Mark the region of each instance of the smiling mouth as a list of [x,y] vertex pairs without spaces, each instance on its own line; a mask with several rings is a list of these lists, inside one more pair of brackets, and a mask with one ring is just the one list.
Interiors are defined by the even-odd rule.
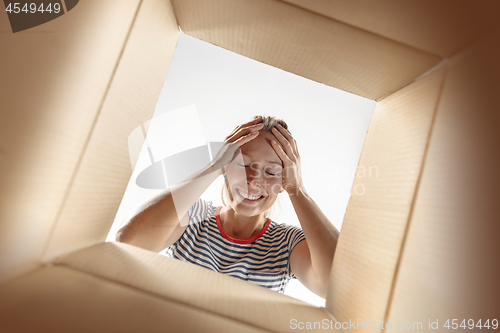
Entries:
[[259,196],[253,196],[246,193],[237,188],[236,191],[240,196],[247,200],[254,201],[258,201],[264,197],[263,195]]

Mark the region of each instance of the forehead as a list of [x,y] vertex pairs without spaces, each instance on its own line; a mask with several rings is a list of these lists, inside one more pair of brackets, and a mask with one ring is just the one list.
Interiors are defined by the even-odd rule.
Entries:
[[270,132],[261,130],[259,134],[256,138],[245,144],[241,148],[241,153],[251,158],[255,161],[270,161],[268,160],[279,162],[281,165],[281,160],[278,156],[274,150],[271,145],[271,141],[276,139],[274,135]]

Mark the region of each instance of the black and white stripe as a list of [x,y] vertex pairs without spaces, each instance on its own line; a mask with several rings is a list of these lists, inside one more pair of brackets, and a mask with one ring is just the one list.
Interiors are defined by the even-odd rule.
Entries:
[[248,244],[238,244],[230,241],[222,236],[218,228],[216,220],[217,207],[200,198],[192,206],[188,212],[190,223],[178,241],[160,254],[199,265],[206,268],[219,272],[283,293],[290,279],[297,277],[290,271],[289,255],[297,243],[305,239],[304,233],[301,228],[272,221],[265,232],[258,239]]

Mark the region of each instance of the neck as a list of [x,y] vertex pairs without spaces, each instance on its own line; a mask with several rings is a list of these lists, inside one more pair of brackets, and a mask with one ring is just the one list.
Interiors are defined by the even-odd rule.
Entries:
[[221,210],[220,215],[220,219],[224,232],[232,238],[245,240],[251,238],[260,232],[263,228],[268,219],[264,217],[264,213],[254,216],[249,217],[247,216],[243,216],[237,213],[230,207],[225,206]]

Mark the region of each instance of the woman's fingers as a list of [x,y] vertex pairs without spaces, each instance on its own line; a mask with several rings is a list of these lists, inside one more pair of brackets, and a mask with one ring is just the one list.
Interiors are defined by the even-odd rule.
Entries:
[[289,166],[293,164],[293,162],[289,157],[282,147],[276,140],[272,140],[271,144],[273,148],[282,161],[284,165],[285,166]]
[[241,137],[237,140],[235,142],[229,143],[232,146],[227,150],[230,155],[230,161],[228,162],[232,162],[240,152],[240,147],[246,143],[254,139],[259,135],[258,131],[247,134]]
[[285,151],[289,158],[289,159],[294,161],[295,159],[293,148],[291,144],[283,134],[274,127],[273,126],[272,131],[272,132],[281,145],[283,151],[284,150]]
[[292,147],[293,151],[296,156],[299,156],[299,154],[296,141],[292,136],[281,124],[277,124],[277,127],[280,132],[290,143]]
[[232,162],[239,154],[241,146],[257,137],[260,129],[262,129],[263,125],[262,123],[258,123],[262,121],[262,117],[258,117],[246,123],[236,127],[224,140],[225,144],[222,148],[216,155],[213,159],[212,164],[212,169],[220,169],[225,166]]
[[230,136],[226,138],[226,142],[230,142],[234,143],[243,136],[259,130],[263,128],[263,123],[259,123],[254,125],[249,125],[245,127],[240,128],[237,132]]
[[248,122],[238,126],[226,137],[229,138],[231,137],[239,131],[240,129],[254,125],[258,123],[262,120],[262,117],[260,116]]
[[243,124],[242,126],[246,126],[256,124],[261,121],[262,121],[262,117],[260,116],[257,117],[248,122]]
[[255,131],[248,134],[244,135],[239,138],[234,142],[232,143],[236,144],[241,147],[241,146],[250,141],[254,139],[259,135],[259,131]]

